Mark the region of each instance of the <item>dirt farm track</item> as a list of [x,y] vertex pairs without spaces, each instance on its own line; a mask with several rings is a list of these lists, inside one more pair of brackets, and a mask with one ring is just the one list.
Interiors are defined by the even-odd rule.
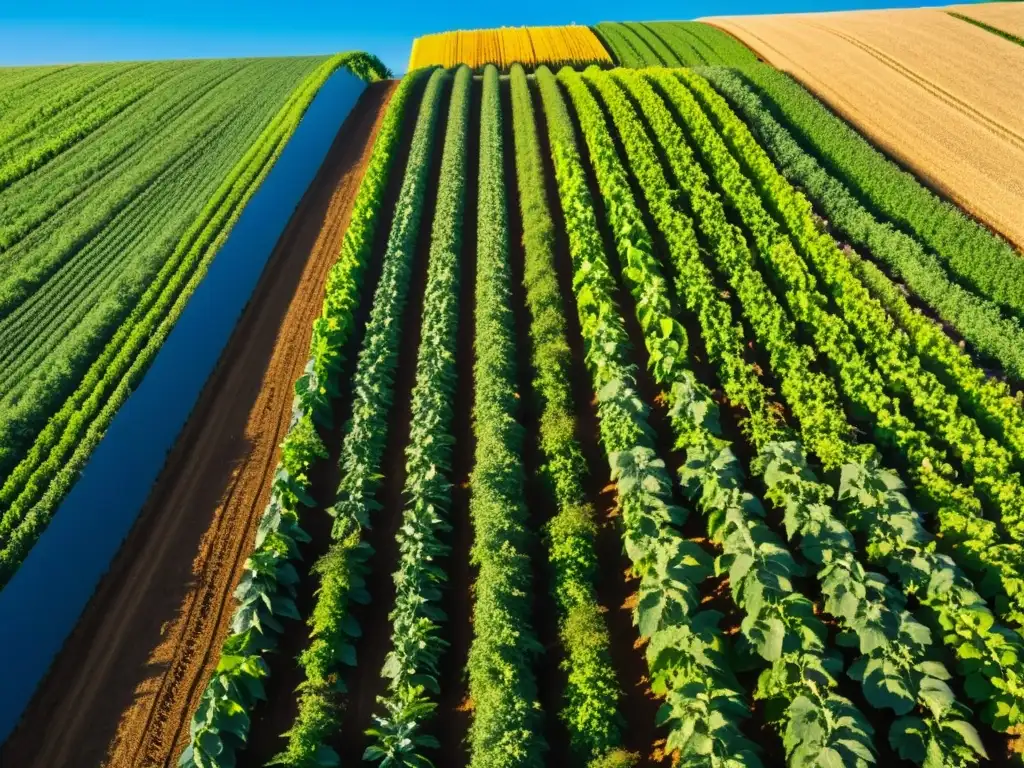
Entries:
[[277,245],[253,297],[128,540],[16,730],[0,753],[0,765],[43,768],[107,765],[116,768],[175,765],[188,736],[188,721],[217,659],[230,619],[233,593],[267,499],[280,442],[287,428],[293,384],[306,363],[312,320],[320,313],[323,284],[337,253],[366,164],[396,81],[371,84],[344,124],[319,173]]

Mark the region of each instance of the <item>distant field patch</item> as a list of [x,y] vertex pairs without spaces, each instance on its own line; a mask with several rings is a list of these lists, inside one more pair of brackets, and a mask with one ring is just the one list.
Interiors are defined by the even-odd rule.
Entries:
[[409,64],[410,70],[428,66],[454,67],[463,64],[475,69],[491,64],[505,70],[515,63],[520,63],[529,68],[542,64],[557,67],[565,65],[612,64],[612,59],[602,43],[588,27],[571,25],[546,27],[506,27],[495,29],[447,32],[422,36],[414,41]]
[[1024,244],[1024,223],[1018,213],[1024,208],[1024,83],[1024,51],[1022,47],[938,9],[716,18],[709,21],[736,36],[772,65],[794,76],[837,112],[920,177],[1019,246]]

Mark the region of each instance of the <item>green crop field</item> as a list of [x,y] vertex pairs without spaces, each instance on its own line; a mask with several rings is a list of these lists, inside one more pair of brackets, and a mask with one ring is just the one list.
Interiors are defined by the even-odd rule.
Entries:
[[339,64],[339,58],[224,60],[5,70],[3,111],[4,130],[0,137],[0,262],[4,270],[0,283],[0,479],[0,585],[8,580],[42,529],[111,419],[156,352],[217,247],[281,148],[320,84]]
[[[371,55],[0,69],[0,511],[0,577],[14,573],[160,345],[231,225],[330,73],[345,64],[369,82],[279,246],[321,270],[280,290],[292,313],[253,327],[290,355],[286,364],[244,361],[252,339],[234,338],[222,364],[261,378],[241,399],[238,425],[195,411],[218,429],[181,436],[178,447],[216,463],[206,444],[224,447],[219,473],[202,474],[196,462],[159,481],[153,504],[115,571],[150,586],[138,602],[107,580],[81,638],[72,638],[0,758],[34,768],[74,762],[41,736],[53,720],[108,763],[214,768],[248,765],[518,768],[668,766],[716,768],[1020,765],[1024,740],[1024,255],[984,217],[837,107],[828,88],[811,91],[742,35],[744,20],[605,22],[583,28],[430,34],[430,55],[471,57],[456,68],[422,67],[393,80]],[[936,82],[877,47],[872,57],[1015,147],[1014,131],[987,101],[971,112],[949,59],[936,60]],[[606,48],[600,64],[551,70],[544,57],[570,38]],[[1012,33],[994,34],[994,19],[962,26],[991,37],[999,67],[1019,56]],[[81,692],[83,709],[116,698],[115,713],[84,715],[69,703],[43,714],[62,686]],[[116,638],[137,626],[141,647],[122,666],[94,638]],[[910,17],[956,34],[962,16],[936,10]],[[201,509],[186,537],[166,520],[194,501]],[[503,46],[530,40],[531,62],[508,64]],[[202,397],[215,405],[233,396],[226,377]],[[179,543],[170,555],[152,542],[163,535]]]

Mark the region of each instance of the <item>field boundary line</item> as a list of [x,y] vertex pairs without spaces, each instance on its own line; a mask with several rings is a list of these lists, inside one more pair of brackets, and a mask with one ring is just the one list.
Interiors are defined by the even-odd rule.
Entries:
[[806,22],[811,26],[840,38],[860,49],[894,71],[902,75],[929,93],[966,116],[975,119],[980,124],[1019,148],[1024,150],[1024,137],[990,116],[973,107],[937,84],[930,81],[893,57],[865,42],[849,34],[833,28],[812,22]]

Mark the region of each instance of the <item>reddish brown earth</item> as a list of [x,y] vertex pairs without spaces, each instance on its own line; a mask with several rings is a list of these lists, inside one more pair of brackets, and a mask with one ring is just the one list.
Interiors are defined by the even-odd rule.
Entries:
[[189,718],[212,671],[233,610],[232,595],[253,542],[258,520],[268,500],[270,481],[288,422],[293,384],[306,363],[312,322],[320,312],[324,282],[336,257],[375,138],[397,81],[371,85],[340,130],[327,158],[276,247],[245,312],[133,530],[19,726],[0,752],[0,765],[39,768],[109,765],[113,768],[174,766],[187,740]]

